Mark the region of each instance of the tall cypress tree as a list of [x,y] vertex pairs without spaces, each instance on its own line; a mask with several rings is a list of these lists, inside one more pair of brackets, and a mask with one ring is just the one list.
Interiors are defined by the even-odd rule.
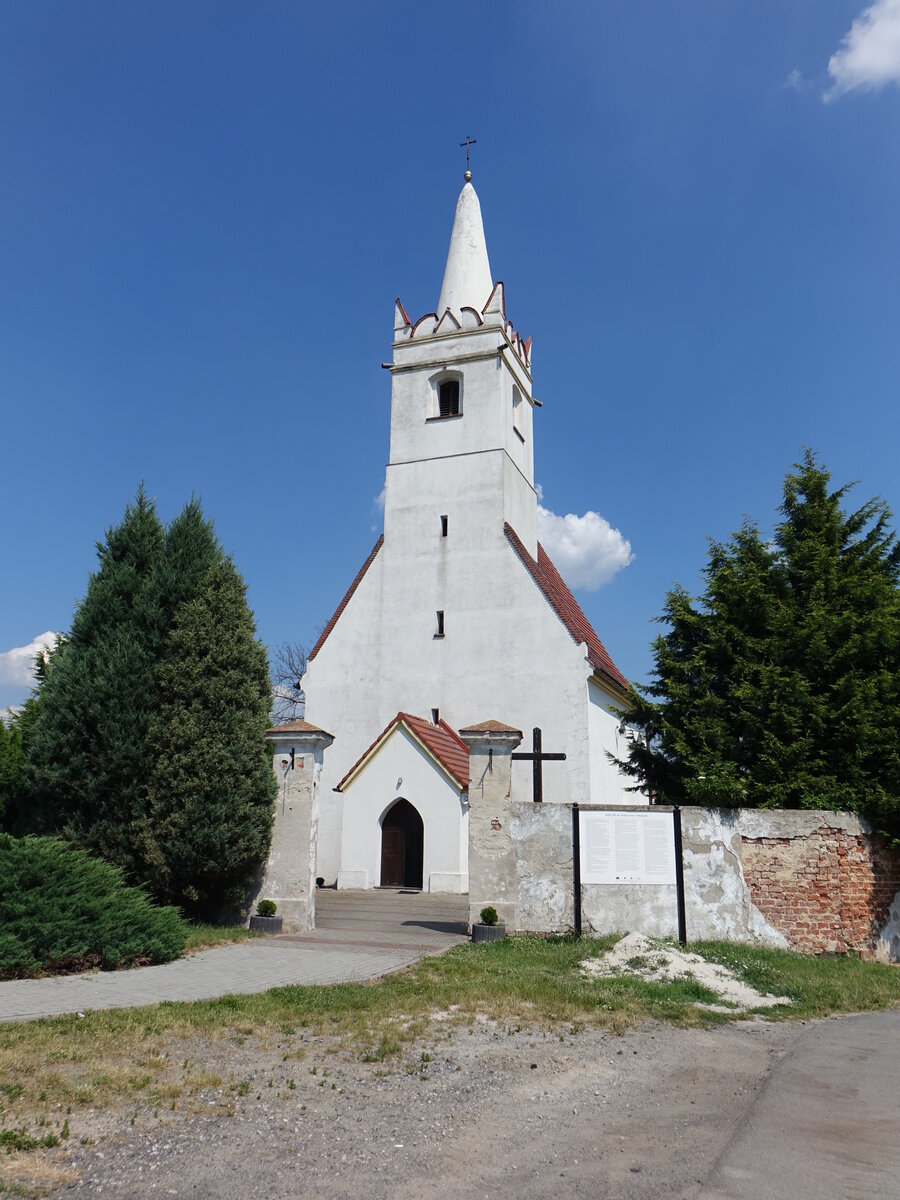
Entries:
[[839,808],[867,814],[884,830],[900,828],[900,554],[888,508],[877,498],[848,513],[842,507],[849,488],[829,490],[830,476],[809,451],[785,480],[781,520],[769,545],[749,522],[725,544],[712,543],[705,573],[706,588],[697,603],[681,588],[669,593],[661,620],[669,627],[654,643],[655,677],[643,693],[637,693],[624,719],[643,732],[622,767],[641,785],[671,802],[772,807]]
[[213,911],[240,898],[240,890],[265,858],[270,834],[274,783],[264,738],[270,695],[265,652],[256,638],[242,582],[194,498],[165,530],[143,490],[98,548],[99,566],[73,619],[71,635],[47,657],[40,674],[38,712],[29,738],[26,771],[34,808],[44,812],[42,828],[62,834],[125,869],[131,881],[146,883],[159,898],[176,901],[196,911]]
[[271,832],[275,784],[265,738],[271,694],[265,650],[258,639],[245,595],[245,586],[229,558],[209,566],[193,598],[180,606],[168,636],[159,673],[160,703],[151,728],[153,767],[150,777],[148,819],[154,842],[151,884],[158,895],[195,913],[212,914],[223,903],[236,903],[267,854]]
[[30,795],[26,780],[26,763],[32,734],[40,709],[40,704],[36,696],[30,696],[21,709],[11,715],[8,724],[0,717],[0,830],[19,836],[35,831],[38,827],[38,816],[30,800]]
[[119,525],[110,529],[98,548],[99,568],[89,581],[87,593],[75,613],[68,641],[49,656],[40,690],[40,711],[32,733],[28,764],[29,783],[46,815],[45,822],[138,878],[140,827],[147,805],[146,781],[150,768],[148,737],[149,719],[157,705],[156,667],[165,634],[166,616],[159,603],[157,583],[164,547],[164,529],[142,487]]

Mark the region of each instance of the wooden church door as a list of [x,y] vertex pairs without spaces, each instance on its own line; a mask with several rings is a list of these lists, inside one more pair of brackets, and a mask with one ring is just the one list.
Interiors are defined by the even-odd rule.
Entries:
[[399,799],[382,819],[381,887],[406,887],[422,889],[423,885],[424,826],[420,815],[406,799]]

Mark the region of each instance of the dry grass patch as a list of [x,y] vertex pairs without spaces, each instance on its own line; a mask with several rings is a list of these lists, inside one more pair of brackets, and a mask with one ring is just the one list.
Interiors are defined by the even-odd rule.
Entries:
[[[709,1025],[736,1019],[740,1014],[713,1012],[696,1006],[709,995],[691,979],[657,982],[633,977],[585,978],[581,961],[603,953],[617,938],[591,940],[519,938],[480,946],[465,945],[376,983],[280,988],[262,994],[107,1012],[0,1026],[0,1128],[25,1130],[30,1135],[58,1134],[69,1119],[75,1136],[94,1132],[89,1123],[108,1106],[149,1113],[193,1104],[191,1098],[217,1090],[235,1097],[243,1084],[255,1094],[263,1084],[251,1079],[253,1057],[261,1048],[286,1064],[301,1061],[311,1048],[325,1053],[339,1049],[374,1063],[390,1063],[413,1042],[426,1036],[446,1036],[465,1023],[493,1021],[500,1026],[573,1031],[590,1024],[620,1033],[651,1018],[684,1025]],[[900,1005],[900,970],[853,959],[821,959],[720,943],[693,947],[706,958],[722,963],[760,991],[791,997],[789,1016],[802,1018]],[[314,1053],[302,1070],[316,1070]]]

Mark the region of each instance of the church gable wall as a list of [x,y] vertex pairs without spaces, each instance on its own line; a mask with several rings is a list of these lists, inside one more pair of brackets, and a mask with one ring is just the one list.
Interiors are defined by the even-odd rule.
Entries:
[[325,761],[319,807],[318,846],[319,863],[317,873],[330,882],[336,877],[341,841],[342,797],[331,790],[400,706],[379,718],[374,712],[371,698],[376,695],[377,682],[382,670],[381,641],[378,636],[382,607],[383,547],[371,564],[312,661],[303,679],[307,716],[314,712],[329,714],[332,724],[317,720],[320,725],[339,731]]
[[[525,731],[541,725],[546,749],[567,753],[567,760],[545,768],[545,791],[548,802],[589,795],[590,779],[586,680],[590,670],[583,653],[545,599],[504,536],[502,520],[488,524],[480,514],[481,492],[460,495],[457,507],[449,507],[449,537],[441,538],[440,506],[433,510],[424,477],[419,504],[400,517],[405,535],[386,534],[385,545],[311,666],[305,680],[308,718],[339,732],[325,764],[320,822],[320,872],[329,882],[336,877],[340,859],[341,796],[330,791],[399,710],[429,716],[433,707],[456,730],[492,712]],[[513,781],[516,795],[531,796],[528,764],[515,763]],[[436,637],[436,611],[445,612],[445,637]],[[440,470],[440,464],[421,464],[423,477]]]

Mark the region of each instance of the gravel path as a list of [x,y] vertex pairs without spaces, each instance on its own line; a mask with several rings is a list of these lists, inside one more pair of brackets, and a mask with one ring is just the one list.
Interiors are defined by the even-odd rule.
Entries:
[[[45,1159],[42,1194],[61,1199],[72,1196],[175,1197],[206,1200],[338,1198],[380,1200],[468,1200],[472,1198],[541,1200],[553,1194],[604,1200],[821,1200],[821,1196],[893,1198],[900,1160],[895,1134],[898,1107],[887,1057],[877,1049],[900,1033],[900,1013],[806,1023],[749,1021],[706,1031],[652,1025],[622,1037],[591,1031],[560,1035],[502,1028],[487,1022],[435,1033],[390,1064],[364,1062],[324,1039],[285,1038],[275,1045],[223,1042],[178,1045],[172,1052],[192,1056],[193,1070],[219,1071],[228,1082],[199,1091],[184,1108],[156,1112],[124,1110],[76,1116],[68,1144]],[[78,1139],[99,1137],[90,1147]]]
[[[72,1119],[72,1137],[50,1160],[59,1182],[52,1196],[178,1197],[205,1200],[367,1197],[371,1200],[468,1200],[472,1197],[544,1197],[557,1191],[573,1196],[630,1200],[695,1195],[750,1109],[770,1069],[793,1043],[798,1027],[752,1022],[704,1032],[657,1026],[622,1037],[587,1030],[573,1035],[507,1030],[483,1021],[470,1028],[442,1029],[392,1063],[363,1062],[323,1039],[284,1038],[275,1046],[227,1042],[173,1045],[171,1058],[190,1058],[193,1071],[216,1072],[225,1082],[201,1091],[177,1110],[84,1114]],[[81,1137],[100,1138],[96,1146],[80,1145]]]

